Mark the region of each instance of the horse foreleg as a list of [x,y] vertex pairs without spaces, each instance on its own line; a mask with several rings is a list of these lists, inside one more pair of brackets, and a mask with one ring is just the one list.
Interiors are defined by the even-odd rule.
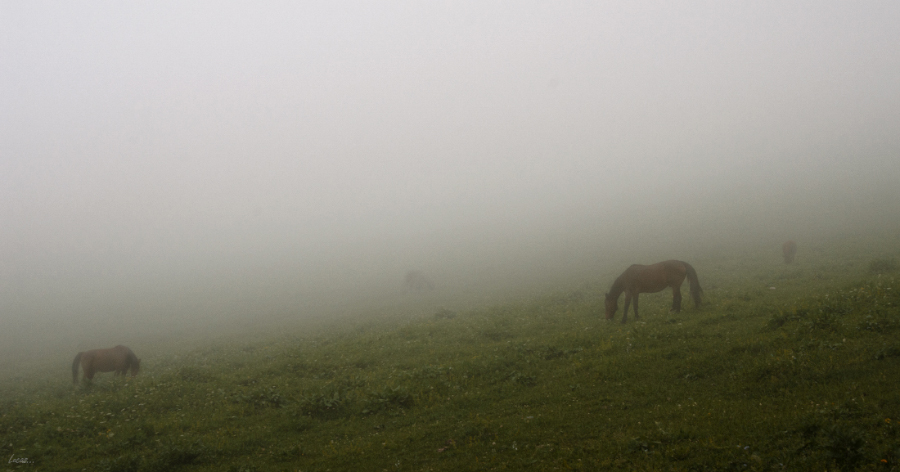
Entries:
[[621,323],[624,324],[626,323],[628,313],[632,299],[632,295],[630,292],[626,292],[624,306],[623,317]]
[[639,293],[635,293],[633,297],[634,312],[634,316],[636,321],[640,319],[639,317],[638,310],[638,297]]

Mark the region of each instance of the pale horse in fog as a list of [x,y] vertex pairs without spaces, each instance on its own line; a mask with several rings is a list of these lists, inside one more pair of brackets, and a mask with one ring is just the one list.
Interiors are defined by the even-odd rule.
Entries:
[[130,370],[132,377],[136,376],[140,369],[140,361],[131,349],[125,346],[120,345],[107,349],[98,349],[80,352],[75,357],[72,364],[73,385],[78,383],[78,370],[80,365],[84,373],[84,377],[89,383],[93,378],[96,372],[115,372],[115,375],[120,375],[124,376]]
[[785,264],[791,264],[795,257],[797,250],[797,245],[793,240],[789,240],[784,243],[782,248],[783,250],[783,255]]
[[428,291],[434,289],[434,284],[425,274],[417,270],[409,270],[406,274],[404,281],[404,285],[410,290],[418,292]]

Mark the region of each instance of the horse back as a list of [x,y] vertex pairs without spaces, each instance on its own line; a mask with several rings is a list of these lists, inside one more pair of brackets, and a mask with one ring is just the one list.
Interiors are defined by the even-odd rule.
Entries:
[[[626,276],[629,280],[626,286],[633,292],[653,293],[658,292],[672,285],[673,281],[673,272],[669,263],[678,261],[667,261],[649,265],[633,264],[626,272]],[[683,280],[684,275],[682,270],[681,279]]]
[[113,348],[105,349],[99,349],[85,352],[82,357],[83,361],[89,360],[93,370],[97,372],[124,371],[131,365],[131,359],[134,355],[130,349],[120,345]]

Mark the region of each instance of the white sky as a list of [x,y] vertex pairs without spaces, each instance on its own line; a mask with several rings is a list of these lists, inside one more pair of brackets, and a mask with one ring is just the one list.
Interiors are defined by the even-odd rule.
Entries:
[[250,261],[287,259],[300,263],[320,252],[361,254],[390,247],[404,263],[403,245],[421,248],[538,229],[550,221],[568,223],[661,206],[678,209],[687,198],[742,202],[741,191],[756,197],[785,184],[816,192],[832,184],[853,192],[900,175],[900,2],[668,2],[24,2],[0,0],[0,287],[0,292],[50,284],[42,294],[55,297],[66,283],[45,281],[101,273],[196,274],[211,264],[226,272]]

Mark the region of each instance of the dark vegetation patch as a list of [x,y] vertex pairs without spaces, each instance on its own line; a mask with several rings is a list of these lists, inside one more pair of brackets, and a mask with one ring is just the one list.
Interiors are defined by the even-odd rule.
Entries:
[[384,411],[393,411],[402,408],[404,409],[412,407],[414,403],[413,397],[407,389],[403,387],[390,387],[386,386],[379,390],[373,390],[368,392],[364,408],[362,414],[369,414]]

